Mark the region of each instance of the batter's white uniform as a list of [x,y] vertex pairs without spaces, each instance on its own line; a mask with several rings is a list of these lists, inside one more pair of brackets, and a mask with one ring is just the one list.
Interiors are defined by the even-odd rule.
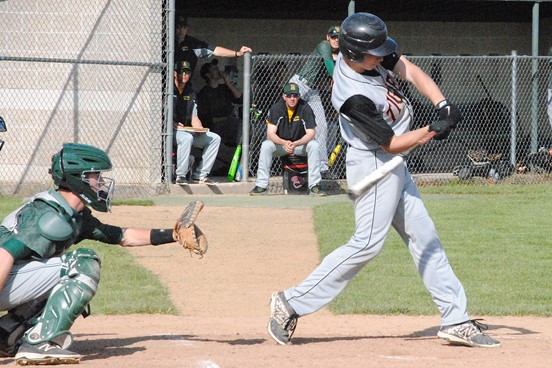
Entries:
[[[441,314],[441,324],[445,326],[462,323],[470,319],[467,311],[465,291],[451,268],[433,223],[421,199],[417,188],[405,164],[397,168],[387,177],[378,183],[365,195],[355,201],[355,232],[348,242],[325,257],[319,266],[301,284],[284,291],[285,297],[300,317],[319,310],[335,298],[364,266],[381,252],[390,227],[394,227],[406,244],[425,286],[430,293]],[[334,84],[332,94],[332,104],[340,113],[341,134],[350,146],[347,151],[346,167],[348,185],[352,186],[395,156],[380,149],[377,139],[388,135],[380,144],[388,142],[389,134],[401,135],[408,130],[412,117],[410,103],[405,99],[391,74],[380,65],[370,73],[360,74],[351,69],[339,55],[334,72]],[[365,125],[359,129],[351,124],[347,112],[357,118],[362,117]],[[391,133],[385,124],[393,128]]]

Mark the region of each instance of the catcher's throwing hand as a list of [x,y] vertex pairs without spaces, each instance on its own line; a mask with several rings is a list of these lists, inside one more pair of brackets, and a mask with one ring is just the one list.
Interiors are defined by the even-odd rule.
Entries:
[[208,243],[206,237],[195,223],[200,211],[204,208],[204,203],[200,201],[194,201],[189,204],[179,217],[174,227],[173,235],[177,242],[181,244],[186,249],[198,255],[202,258],[207,251],[208,247]]

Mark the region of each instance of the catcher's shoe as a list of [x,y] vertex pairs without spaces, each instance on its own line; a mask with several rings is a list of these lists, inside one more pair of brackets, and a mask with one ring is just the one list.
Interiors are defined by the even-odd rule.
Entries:
[[498,341],[483,333],[482,330],[486,330],[487,326],[478,322],[477,320],[472,320],[456,325],[441,327],[437,334],[438,337],[446,340],[454,345],[463,345],[473,347],[500,347],[501,343]]
[[15,356],[16,363],[23,366],[30,365],[45,365],[68,364],[78,364],[80,361],[81,355],[61,348],[60,346],[52,342],[44,342],[34,345],[28,343],[25,340],[19,348],[17,353]]
[[298,316],[295,311],[286,300],[283,292],[276,292],[272,294],[270,303],[271,313],[268,324],[268,331],[271,337],[278,343],[282,345],[285,345],[289,343],[297,325]]

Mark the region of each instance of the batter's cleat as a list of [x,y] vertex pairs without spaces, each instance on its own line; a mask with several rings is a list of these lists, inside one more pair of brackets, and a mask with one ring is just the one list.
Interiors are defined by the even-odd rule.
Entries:
[[17,353],[15,356],[16,363],[23,366],[32,365],[46,365],[69,364],[78,364],[80,361],[81,355],[61,348],[60,346],[52,342],[44,342],[34,345],[28,343],[25,340],[19,348]]
[[480,323],[476,320],[471,320],[457,325],[445,326],[441,327],[437,334],[438,337],[446,340],[453,345],[461,345],[473,347],[483,347],[485,348],[500,347],[502,343],[481,332],[489,327]]
[[258,186],[255,186],[249,193],[249,195],[254,196],[263,195],[267,195],[268,193],[268,192],[267,188],[263,188]]
[[289,343],[296,327],[297,323],[299,317],[291,306],[286,300],[283,292],[276,292],[272,294],[270,303],[271,313],[268,324],[268,331],[271,337],[278,343],[282,345],[285,345]]
[[326,196],[327,194],[326,192],[321,190],[319,186],[320,185],[316,185],[311,188],[310,189],[310,193],[308,193],[312,196]]
[[176,179],[175,183],[178,185],[188,185],[188,181],[187,181],[185,176],[178,176]]

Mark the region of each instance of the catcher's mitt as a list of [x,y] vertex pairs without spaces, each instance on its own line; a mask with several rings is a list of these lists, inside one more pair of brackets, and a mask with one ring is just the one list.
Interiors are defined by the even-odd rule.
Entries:
[[179,217],[174,227],[174,238],[186,249],[198,255],[202,258],[207,251],[208,245],[206,237],[195,223],[200,211],[204,208],[204,203],[200,201],[194,201],[189,204]]

